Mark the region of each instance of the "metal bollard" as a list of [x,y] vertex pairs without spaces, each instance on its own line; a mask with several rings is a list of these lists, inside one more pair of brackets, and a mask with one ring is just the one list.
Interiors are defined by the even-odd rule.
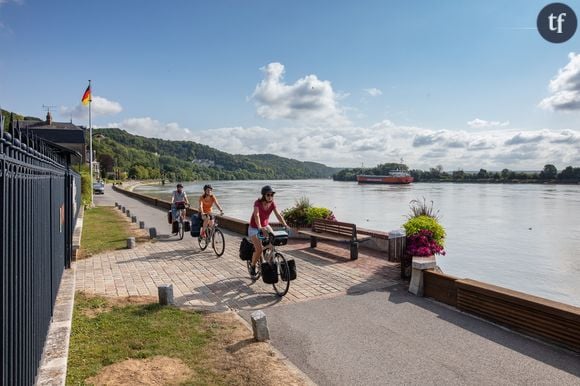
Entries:
[[149,234],[151,239],[156,238],[157,236],[156,228],[152,227],[153,228],[149,228]]
[[119,205],[116,201],[114,205],[115,205],[115,207],[116,209]]
[[143,221],[139,221],[139,227],[140,229],[144,229],[145,227],[145,222]]
[[158,286],[158,292],[159,304],[164,305],[173,305],[174,303],[173,290],[172,284],[168,284],[170,285],[162,285]]
[[137,221],[137,216],[132,216],[131,218],[131,222],[134,223],[138,222]]
[[126,211],[126,209],[123,205],[121,209],[124,214]]
[[127,247],[128,249],[132,249],[135,248],[136,243],[135,242],[135,237],[130,237],[128,238],[127,239]]
[[130,211],[128,208],[126,211],[126,216],[129,217],[131,216]]

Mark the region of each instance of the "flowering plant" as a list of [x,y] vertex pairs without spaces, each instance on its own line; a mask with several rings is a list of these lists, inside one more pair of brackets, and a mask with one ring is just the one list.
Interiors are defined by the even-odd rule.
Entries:
[[431,256],[437,254],[445,255],[446,253],[442,245],[438,244],[434,238],[433,232],[427,229],[422,229],[416,233],[407,237],[407,245],[406,243],[407,252],[412,256],[422,257],[426,257]]
[[444,239],[446,235],[445,229],[441,225],[438,220],[438,211],[433,210],[432,201],[430,206],[424,198],[422,202],[415,200],[411,201],[411,214],[408,218],[408,220],[403,226],[405,230],[407,238],[406,251],[409,256],[425,257],[437,254],[445,255],[444,246]]

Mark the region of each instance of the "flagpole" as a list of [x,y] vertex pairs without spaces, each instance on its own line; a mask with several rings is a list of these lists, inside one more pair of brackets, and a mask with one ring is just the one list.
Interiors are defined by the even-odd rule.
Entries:
[[89,156],[90,164],[90,198],[91,196],[90,208],[94,207],[93,196],[93,157],[92,136],[93,138],[92,132],[91,111],[92,93],[91,84],[91,80],[89,80],[89,88],[90,92],[89,97],[89,136],[90,158]]

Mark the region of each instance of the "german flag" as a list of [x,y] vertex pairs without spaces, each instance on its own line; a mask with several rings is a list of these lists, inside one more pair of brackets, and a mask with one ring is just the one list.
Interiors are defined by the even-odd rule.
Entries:
[[90,85],[89,85],[83,95],[81,101],[83,105],[87,105],[91,100],[91,90]]

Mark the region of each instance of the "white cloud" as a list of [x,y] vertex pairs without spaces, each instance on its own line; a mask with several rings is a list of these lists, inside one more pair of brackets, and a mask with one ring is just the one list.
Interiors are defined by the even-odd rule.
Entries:
[[[91,114],[93,117],[114,115],[120,113],[123,109],[120,103],[114,101],[110,101],[105,98],[97,96],[92,96],[91,109]],[[88,113],[89,107],[80,103],[74,107],[68,107],[64,106],[60,108],[60,114],[65,117],[69,118],[70,117],[85,120],[88,118]]]
[[369,94],[369,95],[374,97],[382,95],[383,93],[380,89],[376,88],[369,88],[363,90]]
[[323,126],[303,127],[291,126],[274,129],[260,126],[204,129],[203,133],[181,127],[176,123],[164,123],[148,117],[127,119],[119,123],[111,123],[107,127],[118,127],[138,135],[174,140],[189,140],[204,144],[232,154],[256,154],[269,153],[298,160],[319,162],[331,166],[355,167],[360,165],[373,166],[380,163],[404,161],[411,168],[427,170],[440,163],[447,170],[478,170],[482,168],[489,170],[499,170],[506,168],[513,170],[539,170],[549,162],[560,169],[570,165],[577,166],[580,161],[580,130],[501,130],[461,131],[433,130],[409,126],[401,126],[387,120],[365,127],[331,127]]
[[477,118],[473,119],[475,120],[469,121],[467,123],[470,127],[478,129],[482,128],[497,127],[505,127],[509,125],[511,123],[508,121],[501,122],[499,121],[490,121],[484,120]]
[[286,68],[280,63],[274,62],[260,69],[264,72],[264,78],[256,87],[251,99],[255,102],[258,115],[268,119],[277,119],[282,118],[309,124],[326,124],[336,126],[344,125],[349,123],[338,101],[346,96],[338,94],[334,91],[330,82],[321,80],[315,75],[308,75],[298,80],[293,84],[284,84],[283,77]]
[[558,74],[550,81],[549,88],[552,93],[552,95],[541,100],[538,106],[544,109],[570,111],[580,111],[580,54],[576,54],[572,52],[568,56],[570,60],[568,64],[563,68],[559,69]]

